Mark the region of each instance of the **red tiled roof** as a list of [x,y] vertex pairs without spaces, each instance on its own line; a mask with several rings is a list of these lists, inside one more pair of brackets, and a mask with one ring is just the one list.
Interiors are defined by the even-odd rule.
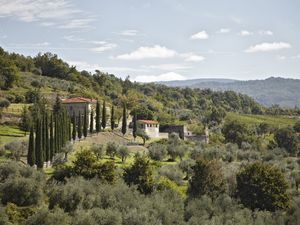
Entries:
[[98,101],[94,99],[85,98],[81,97],[77,97],[75,98],[71,98],[62,100],[62,103],[67,103],[65,104],[70,103],[95,103]]
[[158,124],[159,122],[158,121],[150,120],[138,120],[138,122],[145,124]]

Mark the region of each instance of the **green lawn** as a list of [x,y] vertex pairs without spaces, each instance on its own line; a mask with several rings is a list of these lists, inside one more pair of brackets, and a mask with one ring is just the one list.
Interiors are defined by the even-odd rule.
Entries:
[[0,145],[3,145],[12,141],[13,141],[21,139],[25,139],[24,132],[19,129],[19,128],[14,126],[0,125]]
[[8,108],[4,109],[3,113],[12,114],[10,115],[20,116],[22,112],[24,106],[28,107],[28,106],[32,105],[30,104],[12,103]]
[[227,113],[226,119],[231,120],[235,120],[240,121],[244,123],[252,125],[256,125],[262,123],[264,123],[263,122],[276,127],[283,127],[290,126],[294,125],[297,120],[300,120],[300,118],[292,118],[285,116],[280,116],[260,115],[241,114],[233,113]]

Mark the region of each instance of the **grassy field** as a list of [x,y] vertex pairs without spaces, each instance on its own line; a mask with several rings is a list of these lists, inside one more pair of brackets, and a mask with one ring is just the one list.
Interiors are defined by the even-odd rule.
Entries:
[[25,135],[24,137],[24,132],[19,129],[19,128],[14,126],[0,125],[0,146],[10,142],[13,141],[22,139],[26,139]]
[[8,114],[14,115],[16,116],[20,116],[22,112],[24,106],[28,107],[29,106],[31,105],[29,104],[25,104],[17,103],[19,104],[13,103],[9,105],[9,107],[3,110],[3,113]]
[[255,115],[243,114],[231,113],[227,113],[226,119],[229,120],[233,120],[240,121],[247,124],[252,125],[257,125],[264,122],[272,126],[279,127],[283,127],[290,126],[294,125],[297,120],[300,120],[300,118],[292,118],[285,116],[280,116],[260,115]]

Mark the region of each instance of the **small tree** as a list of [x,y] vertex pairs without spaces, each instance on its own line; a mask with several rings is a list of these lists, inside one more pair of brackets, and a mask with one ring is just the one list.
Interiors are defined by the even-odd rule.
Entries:
[[207,161],[203,159],[199,159],[195,162],[197,163],[192,167],[193,171],[193,175],[190,181],[189,182],[188,193],[190,197],[198,197],[203,195],[207,195],[214,199],[215,198],[219,196],[220,194],[224,193],[226,189],[226,185],[225,180],[223,176],[221,166],[218,161],[214,160],[210,161]]
[[94,128],[94,114],[93,110],[91,110],[90,117],[90,131],[89,129],[91,136],[93,134]]
[[114,107],[112,104],[111,113],[111,119],[110,117],[111,121],[111,129],[113,132],[115,125],[115,118],[114,111]]
[[143,145],[145,145],[147,139],[148,141],[150,138],[145,132],[145,131],[141,129],[137,129],[137,131],[136,135],[142,138],[143,142]]
[[148,151],[149,156],[152,160],[161,161],[167,156],[167,149],[166,145],[161,144],[157,143],[152,144],[149,148]]
[[252,209],[252,210],[256,209],[272,211],[283,209],[287,208],[289,204],[289,195],[287,194],[288,184],[283,175],[277,167],[265,163],[259,162],[246,165],[238,174],[237,177],[237,195],[240,199],[243,205]]
[[0,120],[2,116],[2,112],[4,108],[8,108],[10,104],[10,103],[7,99],[3,98],[0,98]]
[[131,167],[127,168],[124,169],[124,173],[123,177],[125,182],[129,185],[137,185],[138,190],[142,193],[144,194],[148,194],[152,192],[154,187],[153,172],[150,162],[147,158],[141,157],[139,157],[139,156],[135,158],[135,162],[134,163]]
[[35,163],[35,154],[34,137],[34,133],[33,128],[32,126],[30,130],[29,141],[28,148],[27,159],[27,163],[31,166],[33,166]]
[[35,146],[36,160],[36,164],[39,169],[43,168],[44,162],[44,152],[42,140],[42,123],[41,119],[38,118],[36,122],[36,131],[35,138],[36,136]]
[[129,150],[127,146],[123,146],[123,145],[119,147],[117,151],[118,156],[121,158],[122,162],[123,163],[124,163],[129,155]]
[[102,159],[102,158],[105,154],[105,146],[102,144],[95,144],[95,143],[91,146],[90,150],[94,153],[98,160],[101,159]]
[[106,117],[106,102],[104,99],[103,103],[102,112],[102,119],[101,124],[103,129],[107,128],[106,127],[106,122],[107,124]]
[[300,140],[298,136],[293,129],[289,128],[281,128],[275,132],[274,138],[277,143],[279,147],[285,148],[289,153],[296,156],[300,150]]
[[110,156],[111,158],[115,158],[114,157],[117,153],[118,147],[116,143],[114,142],[108,142],[106,148],[106,154]]
[[26,136],[26,132],[27,134],[28,130],[29,132],[32,125],[32,122],[30,112],[29,112],[27,107],[25,106],[24,106],[22,111],[20,125],[20,130],[24,131],[24,135]]
[[84,111],[83,126],[83,133],[85,139],[87,137],[88,129],[88,117],[86,107]]
[[96,131],[98,134],[101,130],[100,117],[100,105],[98,100],[97,99],[96,108],[96,122],[95,120],[96,124]]
[[126,110],[126,106],[124,103],[123,109],[122,124],[122,134],[125,135],[126,134],[127,126],[127,115]]
[[71,142],[67,142],[63,148],[62,149],[62,153],[64,153],[64,157],[67,162],[68,159],[68,154],[73,151],[73,144]]
[[137,135],[137,116],[136,112],[134,112],[133,121],[133,133],[134,141],[136,139]]
[[76,121],[76,117],[75,113],[73,113],[72,124],[72,138],[74,142],[76,139],[76,126],[77,122]]
[[82,120],[81,116],[82,118],[81,113],[79,110],[78,122],[77,127],[77,132],[79,140],[82,138]]

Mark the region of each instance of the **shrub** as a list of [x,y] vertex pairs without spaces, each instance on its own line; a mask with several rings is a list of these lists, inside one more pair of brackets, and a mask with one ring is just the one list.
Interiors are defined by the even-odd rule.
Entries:
[[288,184],[283,175],[278,168],[265,163],[255,162],[247,165],[238,173],[237,178],[237,195],[240,199],[243,204],[253,210],[256,209],[264,210],[273,211],[280,209],[285,209],[289,204],[289,197],[287,193]]
[[99,161],[100,158],[101,160],[102,158],[105,154],[105,148],[103,144],[97,144],[93,143],[90,149],[95,155]]
[[10,178],[5,181],[1,186],[1,195],[0,193],[2,204],[6,204],[9,202],[14,203],[19,206],[26,206],[39,204],[40,202],[43,198],[43,185],[38,181],[34,178],[16,177],[14,178]]
[[106,148],[106,154],[110,156],[112,158],[114,158],[117,153],[118,145],[114,142],[108,142]]
[[166,145],[161,144],[157,143],[155,143],[151,145],[148,150],[149,152],[148,154],[151,159],[157,161],[163,161],[163,160],[166,156],[167,154],[167,150]]
[[226,185],[225,180],[222,173],[221,166],[219,162],[215,160],[209,161],[207,161],[203,159],[199,159],[195,162],[197,163],[192,167],[193,171],[193,175],[190,181],[189,182],[188,192],[189,196],[194,197],[198,197],[203,195],[207,195],[211,197],[211,198],[215,198],[219,195],[225,192],[226,188]]
[[182,184],[182,180],[184,175],[183,174],[179,168],[178,166],[174,165],[167,165],[162,167],[158,170],[158,174],[161,176],[162,176],[166,177],[172,181],[174,181],[177,185],[181,185]]
[[126,159],[129,155],[129,150],[127,146],[123,146],[123,145],[119,147],[117,151],[118,156],[121,158],[122,162],[122,163],[126,161]]
[[46,208],[42,208],[36,213],[30,217],[28,219],[26,222],[27,225],[42,225],[40,224],[47,225],[71,225],[71,220],[69,216],[62,210],[58,208],[56,208],[52,210],[50,210]]
[[136,156],[134,164],[130,167],[124,169],[124,173],[123,177],[125,182],[129,185],[137,185],[137,189],[142,193],[144,194],[148,194],[152,192],[153,191],[154,183],[152,175],[153,171],[149,160],[143,157],[137,157]]

